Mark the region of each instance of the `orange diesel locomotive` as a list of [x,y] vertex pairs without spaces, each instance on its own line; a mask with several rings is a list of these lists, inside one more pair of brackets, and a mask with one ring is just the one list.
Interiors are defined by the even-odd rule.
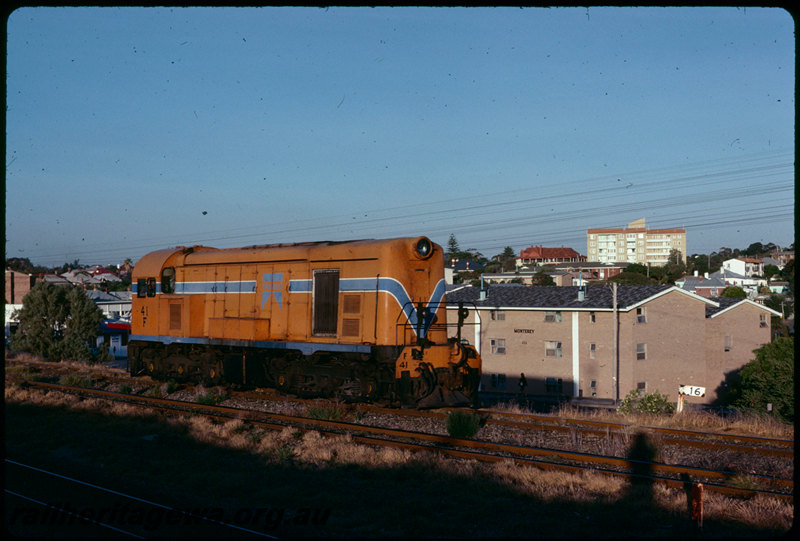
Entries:
[[[368,400],[423,407],[472,403],[476,396],[482,361],[474,348],[457,339],[447,339],[443,249],[425,237],[289,244],[220,249],[198,246],[160,250],[146,255],[134,266],[133,279],[132,333],[128,347],[130,375],[148,374],[156,377],[273,387],[303,396],[335,396],[353,400]],[[459,309],[459,327],[465,310]]]

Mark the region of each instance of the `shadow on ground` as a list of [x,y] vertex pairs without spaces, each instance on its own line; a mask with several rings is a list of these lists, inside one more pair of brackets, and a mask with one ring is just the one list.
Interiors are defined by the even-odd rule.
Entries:
[[[700,533],[686,511],[678,516],[653,504],[651,485],[638,482],[612,503],[578,503],[565,499],[543,501],[519,488],[485,477],[441,473],[433,462],[417,461],[409,466],[368,468],[331,462],[320,467],[294,461],[290,456],[283,460],[268,459],[246,452],[199,443],[182,428],[157,417],[109,417],[96,412],[6,403],[6,445],[7,457],[184,509],[222,510],[226,520],[281,537],[413,538],[426,537],[474,538],[479,537],[523,538],[593,538],[778,537],[786,532],[745,529],[737,522],[706,521]],[[644,459],[651,450],[646,440],[638,442],[637,456]]]

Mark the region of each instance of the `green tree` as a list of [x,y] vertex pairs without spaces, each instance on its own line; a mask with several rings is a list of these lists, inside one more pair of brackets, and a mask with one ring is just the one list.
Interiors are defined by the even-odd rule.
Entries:
[[506,246],[503,252],[497,256],[495,256],[495,259],[500,262],[502,271],[505,272],[510,272],[516,270],[516,254],[511,246]]
[[743,288],[736,286],[729,286],[724,289],[721,294],[721,297],[730,298],[746,298],[747,295]]
[[649,270],[647,266],[643,264],[635,263],[631,263],[625,268],[625,272],[636,273],[641,274],[648,277]]
[[749,362],[741,371],[740,375],[741,381],[733,405],[740,408],[762,412],[767,412],[767,404],[772,404],[772,412],[784,421],[794,422],[794,337],[783,337],[765,345],[754,351],[755,359]]
[[456,257],[460,254],[461,250],[460,249],[459,244],[454,234],[451,233],[447,245],[447,250],[445,255],[449,259]]
[[556,284],[553,278],[542,270],[541,270],[533,275],[532,280],[532,285],[545,286],[551,286]]
[[768,298],[764,300],[764,305],[783,314],[783,318],[790,318],[793,313],[793,302],[782,295],[772,293]]
[[770,280],[774,276],[780,275],[780,269],[775,265],[768,264],[764,266],[764,278]]
[[629,272],[626,270],[608,279],[609,282],[615,282],[621,284],[645,285],[651,283],[654,281],[645,275],[638,272]]
[[23,308],[17,312],[19,327],[11,339],[10,346],[13,350],[27,352],[42,356],[52,361],[68,360],[105,360],[105,355],[94,355],[89,344],[94,343],[99,332],[99,328],[104,318],[102,310],[93,303],[82,290],[66,286],[58,286],[43,282],[36,284],[23,299]]

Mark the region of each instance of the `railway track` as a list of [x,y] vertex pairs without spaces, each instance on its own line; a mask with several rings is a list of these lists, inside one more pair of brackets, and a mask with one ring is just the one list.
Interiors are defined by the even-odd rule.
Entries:
[[[440,434],[383,427],[351,422],[266,412],[229,406],[202,404],[155,397],[133,395],[102,390],[74,387],[39,381],[22,381],[21,384],[52,391],[64,392],[129,403],[174,413],[207,415],[225,419],[239,419],[265,429],[282,430],[288,426],[304,430],[313,430],[330,435],[349,434],[353,441],[368,445],[391,446],[415,451],[424,450],[460,458],[492,462],[507,460],[544,469],[576,472],[590,470],[631,480],[635,479],[661,483],[674,487],[684,487],[693,482],[702,482],[707,490],[735,496],[748,497],[759,494],[793,501],[793,483],[791,479],[767,475],[751,474],[747,476],[758,488],[737,488],[726,484],[733,476],[732,471],[703,468],[653,461],[602,455],[598,454],[480,440],[454,438]],[[425,416],[444,415],[440,412],[423,412]],[[355,408],[370,408],[360,405]]]
[[[794,440],[727,433],[718,433],[662,427],[640,426],[585,419],[574,419],[529,413],[519,413],[485,409],[478,410],[460,409],[424,410],[387,408],[369,404],[353,404],[348,406],[358,413],[413,418],[427,418],[444,422],[451,411],[460,411],[480,414],[486,426],[512,430],[547,432],[569,436],[574,439],[628,437],[634,432],[644,432],[658,440],[659,445],[689,447],[719,453],[734,453],[757,456],[769,456],[790,460],[794,457]],[[233,396],[257,402],[266,401],[274,402],[281,401],[307,406],[310,401],[280,394],[276,392],[228,391]],[[110,373],[107,368],[82,365],[79,372],[86,374],[95,374],[98,381],[111,381],[132,385],[142,385],[144,378],[131,378],[123,372],[119,374]],[[29,366],[61,374],[75,373],[76,368],[43,361],[9,359],[7,365]]]

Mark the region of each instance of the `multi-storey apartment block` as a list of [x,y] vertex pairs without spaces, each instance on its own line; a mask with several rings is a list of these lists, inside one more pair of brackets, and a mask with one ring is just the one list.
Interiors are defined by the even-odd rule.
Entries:
[[619,262],[637,263],[647,265],[662,266],[668,263],[669,257],[673,249],[680,252],[681,261],[686,262],[686,229],[646,229],[645,224],[645,219],[643,218],[628,224],[627,228],[600,228],[587,230],[587,260],[606,263]]
[[455,319],[459,301],[470,311],[461,336],[477,346],[483,361],[482,391],[491,394],[519,394],[518,383],[523,373],[527,381],[526,394],[541,398],[566,399],[593,398],[611,400],[620,399],[634,389],[665,394],[675,402],[681,385],[706,387],[706,396],[689,401],[699,404],[712,404],[725,388],[727,377],[754,358],[753,350],[771,341],[771,316],[781,316],[778,312],[746,299],[707,299],[670,285],[618,285],[615,298],[613,286],[562,287],[509,285],[491,285],[482,295],[478,287],[467,286],[447,292],[448,320]]

